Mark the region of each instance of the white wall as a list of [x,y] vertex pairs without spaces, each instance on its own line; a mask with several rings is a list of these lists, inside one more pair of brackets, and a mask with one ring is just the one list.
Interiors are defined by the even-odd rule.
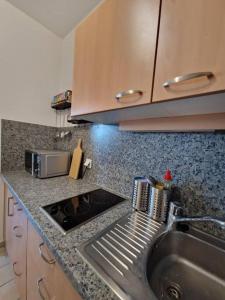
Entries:
[[75,30],[73,30],[63,39],[62,48],[62,60],[61,71],[60,86],[61,90],[72,89],[73,72],[74,54],[75,46],[74,48]]
[[[59,92],[62,52],[62,40],[25,14],[4,0],[0,0],[0,119],[4,118],[7,119],[46,125],[55,126],[55,113],[50,107],[51,97]],[[0,179],[0,243],[3,239],[3,215],[2,211],[3,203],[3,192],[1,178]]]
[[0,0],[0,94],[0,118],[5,118],[14,120],[31,122],[39,124],[54,125],[55,120],[54,113],[50,107],[50,98],[59,91],[59,78],[61,63],[62,40],[22,12],[4,0]]

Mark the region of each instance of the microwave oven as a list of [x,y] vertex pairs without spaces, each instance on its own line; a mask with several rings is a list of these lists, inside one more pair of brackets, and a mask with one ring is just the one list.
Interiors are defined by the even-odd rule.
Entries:
[[71,156],[70,152],[66,151],[60,151],[38,150],[25,150],[25,170],[29,172],[32,176],[40,178],[46,178],[64,175],[68,175],[70,166],[71,160]]

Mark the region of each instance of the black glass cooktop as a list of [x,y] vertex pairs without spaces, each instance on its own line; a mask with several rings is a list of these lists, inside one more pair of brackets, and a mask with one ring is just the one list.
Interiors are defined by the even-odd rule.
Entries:
[[47,215],[51,217],[51,218],[56,224],[60,226],[64,233],[66,233],[82,223],[98,215],[109,208],[123,201],[124,199],[116,195],[102,189],[99,189],[94,191],[77,196],[67,199],[61,201],[53,204],[47,205],[42,208]]

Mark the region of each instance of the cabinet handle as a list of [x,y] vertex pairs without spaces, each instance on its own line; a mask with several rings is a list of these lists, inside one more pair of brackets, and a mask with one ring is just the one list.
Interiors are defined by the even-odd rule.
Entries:
[[10,209],[10,201],[13,200],[13,197],[8,197],[7,206],[8,216],[14,216],[14,208],[12,213],[11,214]]
[[55,264],[56,260],[55,262],[55,259],[49,259],[44,255],[42,251],[42,248],[44,245],[43,241],[39,246],[39,251],[40,255],[45,262],[49,264]]
[[14,232],[16,237],[18,238],[22,238],[23,236],[23,235],[16,232],[17,229],[22,228],[19,226],[14,226],[13,229]]
[[214,75],[212,72],[195,72],[197,73],[192,73],[180,76],[178,76],[174,78],[163,83],[163,87],[165,88],[169,88],[172,85],[174,85],[178,83],[187,81],[193,79],[204,77],[208,77],[206,78],[210,79],[215,76]]
[[115,97],[118,102],[122,102],[121,99],[137,94],[140,96],[144,95],[143,94],[143,91],[141,90],[135,90],[131,89],[126,91],[120,92],[118,94],[117,93]]
[[[43,278],[39,278],[41,279],[37,280],[37,285],[39,294],[42,300],[46,300],[47,298],[46,299],[42,292],[41,287],[41,283],[45,283],[44,282]],[[47,293],[48,296],[48,292],[46,288],[46,287],[44,287]]]
[[15,265],[18,263],[16,262],[13,263],[13,268],[14,274],[18,277],[19,277],[23,274],[21,273],[17,273],[15,269]]

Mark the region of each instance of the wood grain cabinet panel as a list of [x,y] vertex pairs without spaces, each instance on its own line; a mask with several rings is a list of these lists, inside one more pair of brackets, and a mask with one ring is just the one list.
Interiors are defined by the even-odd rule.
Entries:
[[18,203],[13,197],[5,185],[5,237],[6,249],[10,259],[16,279],[16,283],[20,298],[20,300],[26,300],[26,275],[27,277],[26,270],[26,266],[27,267],[26,263],[27,235],[27,219],[24,213],[22,208],[20,207]]
[[14,208],[14,214],[12,228],[12,260],[13,268],[16,280],[16,284],[18,289],[20,300],[26,300],[27,284],[26,286],[27,274],[27,218],[20,205],[17,203]]
[[14,211],[14,207],[15,201],[11,194],[6,187],[5,185],[4,187],[4,204],[5,210],[4,217],[5,215],[4,226],[4,235],[6,250],[8,255],[11,260],[12,258],[12,230]]
[[[72,116],[76,116],[84,114],[110,110],[143,104],[150,103],[151,98],[153,74],[158,23],[160,3],[160,0],[106,0],[90,15],[78,26],[75,35],[75,51],[74,74],[73,96],[72,103]],[[138,91],[132,96],[122,97],[119,102],[116,99],[116,95],[121,92],[125,92],[129,90],[133,90]],[[138,93],[142,90],[143,94]]]
[[51,253],[48,249],[39,235],[34,229],[32,225],[28,222],[28,235],[27,258],[27,300],[41,300],[42,298],[48,300],[60,300],[64,299],[71,300],[81,300],[80,296],[77,293],[73,288]]
[[[54,299],[51,293],[53,287],[52,280],[49,280],[49,278],[52,279],[51,274],[53,275],[55,267],[55,264],[48,264],[41,258],[40,253],[39,247],[43,244],[43,241],[39,235],[35,231],[30,223],[28,223],[28,232],[27,255],[27,300],[41,300],[41,294],[47,299]],[[46,250],[42,245],[41,249],[46,256],[46,258],[51,259],[49,254]]]
[[[225,62],[224,58],[225,48],[225,20],[224,16],[225,8],[225,0],[162,0],[161,14],[158,45],[154,86],[153,93],[153,101],[158,101],[172,99],[224,90],[225,90]],[[164,83],[178,76],[187,75],[200,72],[212,72],[214,76],[212,77],[201,74],[194,74],[192,79],[187,80],[190,76],[184,78],[185,80],[179,83],[172,84],[168,87],[163,87]]]

